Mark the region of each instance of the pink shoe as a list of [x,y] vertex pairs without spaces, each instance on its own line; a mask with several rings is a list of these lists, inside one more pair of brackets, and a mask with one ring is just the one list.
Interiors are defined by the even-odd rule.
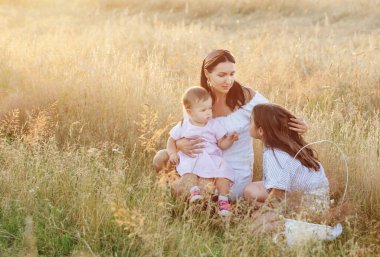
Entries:
[[230,208],[228,201],[222,200],[220,200],[219,203],[219,210],[218,214],[221,216],[229,216],[231,215]]
[[203,197],[200,193],[200,190],[198,189],[191,191],[190,195],[190,199],[189,201],[190,203],[194,203],[195,202],[203,199]]

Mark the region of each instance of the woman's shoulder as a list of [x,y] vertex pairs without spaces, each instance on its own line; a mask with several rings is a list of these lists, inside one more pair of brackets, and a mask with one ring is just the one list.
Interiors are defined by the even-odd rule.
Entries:
[[242,86],[245,102],[244,104],[246,104],[250,102],[252,100],[256,93],[253,89],[247,86]]
[[253,108],[255,105],[269,102],[269,100],[262,95],[257,91],[253,90],[252,88],[243,86],[243,91],[245,99],[245,103],[246,104],[242,105],[248,107],[248,109]]

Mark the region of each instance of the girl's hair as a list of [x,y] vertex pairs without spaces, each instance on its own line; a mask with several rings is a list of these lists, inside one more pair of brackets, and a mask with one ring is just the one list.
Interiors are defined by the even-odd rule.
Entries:
[[[235,63],[235,59],[231,53],[227,50],[218,49],[211,52],[204,58],[202,66],[201,71],[200,85],[207,90],[210,94],[214,103],[215,97],[212,92],[210,87],[207,83],[207,78],[205,74],[205,70],[211,73],[216,66],[220,63],[227,62]],[[227,94],[226,103],[233,111],[236,107],[236,106],[241,107],[245,102],[245,98],[242,85],[238,81],[234,81],[232,87]]]
[[191,87],[186,90],[182,97],[182,103],[185,109],[190,109],[193,105],[194,104],[201,101],[205,101],[209,99],[210,97],[210,95],[208,91],[201,87],[195,86],[196,87]]
[[[277,148],[288,153],[290,155],[294,157],[301,148],[308,144],[301,135],[294,131],[289,129],[288,121],[289,122],[291,118],[296,118],[289,111],[279,105],[271,104],[257,104],[252,111],[253,120],[257,128],[262,128],[263,132],[263,142],[266,147]],[[303,165],[316,171],[320,168],[316,155],[312,149],[306,146],[296,157]]]

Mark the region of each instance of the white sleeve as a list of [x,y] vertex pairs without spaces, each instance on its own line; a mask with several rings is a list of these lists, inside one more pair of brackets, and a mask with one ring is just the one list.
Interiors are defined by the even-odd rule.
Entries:
[[182,138],[182,125],[180,121],[176,126],[172,128],[170,132],[169,131],[170,137],[171,137],[175,140],[177,140],[181,138]]
[[256,92],[254,97],[246,104],[242,106],[237,110],[233,112],[227,116],[221,119],[220,120],[225,129],[226,129],[228,133],[235,132],[240,133],[249,129],[251,114],[253,109],[257,104],[268,103],[269,101],[263,96],[258,92]]
[[269,103],[269,100],[263,96],[258,92],[256,90],[255,95],[247,104],[246,104],[242,106],[239,110],[241,109],[249,113],[250,116],[255,105]]

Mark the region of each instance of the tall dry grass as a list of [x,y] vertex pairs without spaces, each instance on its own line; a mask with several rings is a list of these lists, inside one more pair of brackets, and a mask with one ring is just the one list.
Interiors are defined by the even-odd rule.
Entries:
[[[272,101],[283,105],[308,121],[310,129],[306,136],[309,141],[328,139],[337,143],[347,155],[350,174],[344,234],[338,241],[289,251],[284,254],[302,256],[311,255],[375,256],[380,251],[377,245],[380,235],[379,227],[380,139],[380,60],[379,1],[319,1],[318,5],[313,1],[238,1],[234,3],[227,1],[71,1],[1,1],[0,6],[0,110],[1,115],[0,172],[0,252],[11,257],[22,252],[26,226],[40,255],[48,256],[78,255],[123,256],[191,256],[203,254],[209,256],[243,256],[280,255],[284,253],[272,243],[270,238],[253,235],[245,229],[251,221],[243,211],[228,225],[215,218],[210,210],[202,215],[189,215],[182,203],[178,202],[157,184],[151,168],[151,159],[154,151],[164,146],[167,131],[173,122],[181,118],[181,108],[178,100],[184,89],[198,84],[201,62],[205,54],[215,48],[226,48],[234,53],[237,60],[238,80],[258,90]],[[342,161],[332,146],[315,146],[329,174],[342,187],[344,173]],[[260,179],[260,144],[255,142],[255,178]],[[26,217],[32,217],[33,226],[24,225]]]

